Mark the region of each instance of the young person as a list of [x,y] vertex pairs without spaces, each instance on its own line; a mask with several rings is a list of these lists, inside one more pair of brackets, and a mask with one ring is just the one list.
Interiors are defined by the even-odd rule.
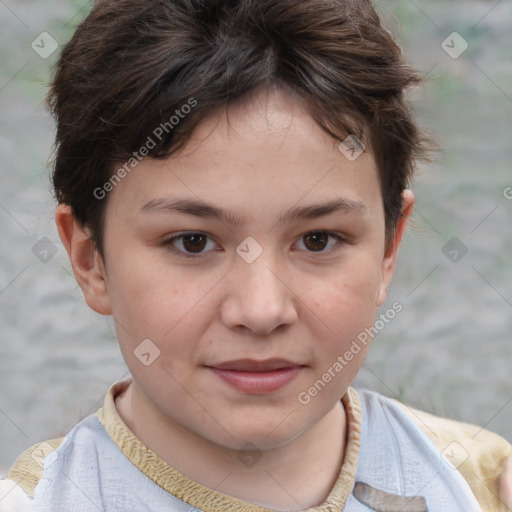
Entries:
[[76,425],[66,436],[28,448],[13,464],[6,485],[21,487],[36,510],[113,511],[264,511],[496,511],[506,505],[511,444],[489,431],[416,411],[379,394],[350,387],[367,353],[378,308],[384,304],[404,231],[415,202],[409,186],[417,161],[427,156],[428,140],[416,123],[403,94],[422,80],[408,65],[369,1],[333,0],[99,0],[63,50],[49,96],[49,105],[57,120],[57,149],[53,179],[57,201],[56,224],[88,306],[100,314],[113,316],[122,353],[132,377],[111,387],[102,408]]

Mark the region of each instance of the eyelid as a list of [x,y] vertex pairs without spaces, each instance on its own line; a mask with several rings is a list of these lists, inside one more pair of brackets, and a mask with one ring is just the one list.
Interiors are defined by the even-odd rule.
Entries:
[[184,237],[188,235],[205,235],[208,239],[213,240],[212,236],[204,232],[200,231],[187,231],[177,233],[165,238],[161,241],[159,245],[163,246],[175,254],[187,258],[191,258],[196,259],[204,257],[208,255],[211,251],[204,252],[200,253],[188,253],[177,249],[173,246],[173,242]]
[[[177,233],[162,240],[159,245],[167,247],[172,252],[183,257],[196,259],[206,257],[211,251],[196,253],[188,253],[177,249],[173,246],[173,242],[188,235],[205,235],[208,239],[213,240],[213,236],[201,231],[187,231]],[[332,255],[341,249],[344,245],[352,243],[348,237],[341,233],[322,229],[315,230],[310,230],[300,234],[299,241],[306,235],[316,233],[322,233],[334,238],[338,241],[331,250],[325,251],[305,251],[308,255],[317,256]]]

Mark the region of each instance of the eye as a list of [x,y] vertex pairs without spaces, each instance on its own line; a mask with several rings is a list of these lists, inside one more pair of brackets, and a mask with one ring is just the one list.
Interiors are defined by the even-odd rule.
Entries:
[[[309,252],[318,253],[334,252],[340,249],[347,241],[344,237],[336,233],[321,231],[314,231],[302,235],[301,240],[305,240],[304,244]],[[336,240],[335,244],[331,244],[331,250],[324,250],[328,245],[329,237]]]
[[[173,252],[184,257],[195,258],[200,257],[204,254],[203,250],[207,244],[207,240],[211,238],[202,232],[191,232],[189,233],[184,233],[173,236],[164,240],[160,245],[167,246]],[[184,249],[176,249],[176,243],[177,241]]]
[[[162,241],[161,245],[166,247],[174,253],[187,258],[196,258],[201,257],[212,251],[205,251],[209,240],[211,241],[210,237],[204,233],[198,232],[190,232],[175,235]],[[312,253],[330,253],[341,249],[344,244],[348,243],[346,238],[336,233],[324,231],[313,231],[302,235],[301,240],[305,240],[306,251]],[[335,243],[330,245],[331,249],[326,251],[325,248],[328,246],[329,238],[334,239]],[[177,248],[178,244],[182,248]],[[217,245],[212,242],[214,246]]]

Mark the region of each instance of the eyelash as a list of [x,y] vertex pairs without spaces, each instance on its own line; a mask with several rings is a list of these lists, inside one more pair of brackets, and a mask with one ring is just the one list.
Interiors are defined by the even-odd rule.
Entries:
[[[212,239],[206,233],[200,232],[186,232],[171,237],[162,241],[160,245],[165,246],[172,252],[182,257],[196,259],[203,257],[209,253],[189,253],[178,250],[173,246],[173,242],[177,240],[182,239],[187,236],[194,235],[201,235],[205,236],[209,239]],[[338,241],[332,250],[328,251],[306,251],[312,254],[318,255],[327,254],[331,254],[341,250],[344,245],[351,243],[345,237],[334,232],[318,230],[320,231],[311,231],[303,234],[300,238],[302,239],[304,236],[312,234],[324,234],[334,238]]]

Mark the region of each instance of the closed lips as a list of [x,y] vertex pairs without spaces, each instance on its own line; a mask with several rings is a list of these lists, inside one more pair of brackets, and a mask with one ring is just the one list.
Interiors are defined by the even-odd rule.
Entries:
[[211,365],[209,367],[221,370],[248,372],[269,372],[281,369],[303,366],[303,365],[284,359],[270,359],[261,361],[249,359],[241,359],[232,361]]

